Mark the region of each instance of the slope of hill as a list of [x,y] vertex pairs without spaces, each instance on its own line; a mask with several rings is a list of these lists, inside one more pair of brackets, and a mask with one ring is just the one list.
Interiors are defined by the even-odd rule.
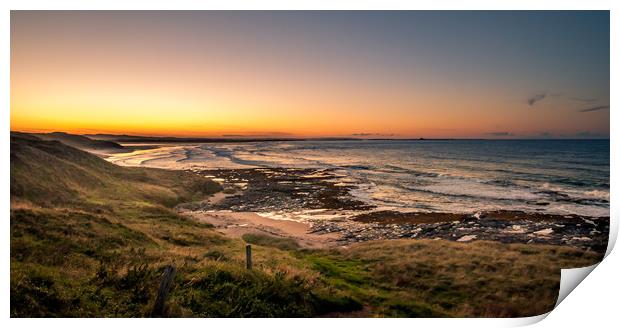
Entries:
[[[105,316],[122,317],[150,316],[161,274],[165,265],[177,266],[176,285],[164,315],[177,316],[313,316],[321,309],[345,309],[349,299],[333,297],[334,293],[324,291],[325,285],[313,286],[311,281],[300,277],[301,268],[294,275],[287,272],[293,256],[278,251],[255,255],[257,261],[269,256],[270,268],[245,271],[242,260],[243,243],[239,240],[228,240],[207,225],[178,215],[172,208],[177,203],[204,199],[221,188],[217,183],[191,172],[121,167],[111,164],[96,156],[55,141],[43,140],[34,135],[11,132],[11,317],[94,317]],[[277,259],[289,258],[279,263]]]
[[85,136],[78,135],[61,132],[55,132],[51,133],[33,134],[43,140],[54,140],[59,141],[69,146],[88,151],[94,151],[108,153],[119,153],[132,151],[132,149],[127,148],[113,141],[92,139]]
[[431,240],[404,240],[360,243],[345,249],[319,250],[298,249],[294,243],[276,238],[244,236],[253,242],[254,270],[244,269],[244,240],[226,238],[208,225],[177,214],[173,209],[178,203],[202,200],[220,189],[218,184],[191,172],[119,167],[96,156],[55,141],[44,140],[29,134],[11,133],[11,215],[10,312],[12,317],[128,317],[151,316],[163,269],[170,264],[177,269],[165,311],[157,314],[167,316],[230,317],[387,316],[531,316],[551,310],[557,296],[561,268],[588,266],[599,260],[597,254],[567,247],[506,244],[491,242],[462,243]]
[[91,154],[66,145],[62,142],[43,140],[34,135],[19,133],[11,133],[11,200],[26,200],[41,205],[83,205],[91,203],[108,203],[112,201],[153,201],[159,204],[171,204],[190,200],[201,195],[209,194],[219,190],[218,184],[189,172],[154,169],[119,167]]

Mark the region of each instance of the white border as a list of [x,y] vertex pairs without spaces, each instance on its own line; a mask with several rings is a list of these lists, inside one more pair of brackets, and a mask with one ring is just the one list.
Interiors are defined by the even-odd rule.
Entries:
[[[3,9],[0,15],[2,23],[2,71],[0,96],[2,100],[1,122],[4,128],[5,137],[0,140],[0,153],[2,157],[2,181],[9,182],[9,142],[10,118],[9,114],[10,100],[9,96],[10,76],[10,10],[58,10],[62,9],[81,10],[103,9],[112,10],[134,10],[261,9],[279,9],[298,10],[307,9],[358,10],[401,10],[406,9],[431,10],[611,10],[611,85],[613,91],[618,73],[618,65],[612,58],[619,58],[618,45],[620,34],[618,21],[619,1],[589,0],[585,1],[567,0],[523,0],[519,1],[449,0],[422,1],[392,0],[346,0],[316,1],[256,0],[204,1],[182,0],[167,1],[157,0],[145,1],[109,0],[105,1],[95,0],[84,1],[76,0],[5,0],[0,5]],[[619,287],[618,278],[620,258],[615,251],[605,260],[580,287],[542,322],[542,326],[603,324],[616,321]],[[314,327],[318,324],[331,326],[342,325],[353,325],[370,328],[380,322],[370,319],[285,319],[273,320],[213,319],[206,321],[199,319],[170,319],[162,320],[146,319],[138,324],[160,326],[174,324],[201,327],[207,326],[217,327],[223,325],[286,327]],[[3,236],[1,247],[4,264],[0,273],[1,280],[0,287],[0,308],[3,324],[19,326],[32,326],[41,324],[68,327],[79,327],[87,323],[81,320],[59,320],[9,319],[9,255],[9,184],[4,182],[1,192],[4,221],[0,228]],[[393,326],[408,327],[412,325],[431,325],[441,327],[457,325],[461,327],[490,327],[522,325],[537,322],[547,315],[537,317],[518,319],[384,319],[381,324],[387,323]],[[617,140],[620,136],[617,116],[611,110],[611,204],[616,204],[618,185],[617,171],[619,162],[618,153],[613,151],[619,147]],[[86,322],[93,327],[106,327],[111,324],[128,326],[139,322],[131,319],[117,319],[109,320],[93,319]],[[611,210],[612,226],[610,239],[615,242],[618,229],[618,215],[616,207],[612,205]],[[611,92],[610,104],[615,108],[618,96]]]

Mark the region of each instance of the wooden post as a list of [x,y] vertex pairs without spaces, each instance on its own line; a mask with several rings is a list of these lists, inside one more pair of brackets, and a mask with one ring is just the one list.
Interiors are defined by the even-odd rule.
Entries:
[[156,316],[158,317],[163,316],[164,312],[166,299],[170,291],[176,270],[174,266],[167,265],[164,269],[161,282],[157,293],[157,297],[152,311],[152,316]]
[[246,245],[246,267],[249,271],[250,270],[252,269],[252,258],[251,249],[251,245],[247,244],[249,245]]

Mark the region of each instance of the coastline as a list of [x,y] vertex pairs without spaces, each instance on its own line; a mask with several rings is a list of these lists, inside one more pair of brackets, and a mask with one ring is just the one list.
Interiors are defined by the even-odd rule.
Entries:
[[[559,214],[523,211],[508,207],[491,210],[482,208],[473,212],[443,212],[422,207],[414,211],[380,207],[355,196],[358,186],[335,169],[294,167],[222,168],[206,168],[198,166],[188,158],[183,159],[187,154],[180,149],[174,152],[164,150],[148,151],[143,155],[139,151],[129,155],[130,160],[126,162],[123,155],[107,160],[125,166],[149,166],[162,158],[176,163],[166,169],[189,171],[211,179],[221,184],[223,191],[204,201],[182,204],[176,207],[178,212],[201,222],[209,223],[222,233],[235,238],[242,238],[244,234],[261,234],[277,238],[290,238],[305,248],[322,248],[336,246],[345,246],[363,241],[406,239],[438,239],[460,242],[483,240],[505,243],[536,244],[566,246],[603,253],[606,249],[609,227],[609,216],[588,216],[571,213]],[[537,207],[544,207],[546,203],[527,200],[528,204],[536,203]]]
[[[370,241],[412,239],[441,240],[464,243],[482,240],[511,244],[531,244],[565,246],[605,254],[609,232],[609,217],[589,217],[574,215],[560,215],[502,210],[475,213],[405,212],[378,209],[346,196],[349,188],[325,181],[321,176],[309,175],[307,171],[287,169],[287,173],[296,172],[295,176],[286,178],[303,182],[301,187],[292,183],[283,190],[275,187],[281,185],[265,176],[259,170],[223,170],[224,179],[212,170],[204,171],[224,185],[224,191],[215,194],[206,201],[176,206],[178,212],[201,222],[213,225],[217,231],[234,238],[242,238],[246,234],[260,234],[275,238],[292,239],[303,248],[346,247],[353,244]],[[287,209],[296,219],[281,215],[277,210]],[[299,192],[303,193],[301,200],[294,195]],[[259,185],[258,189],[250,187],[253,183]]]
[[333,247],[345,247],[349,245],[368,241],[413,239],[442,240],[464,243],[482,240],[513,244],[533,244],[567,246],[604,254],[606,249],[609,230],[609,218],[568,218],[564,221],[548,219],[535,221],[526,213],[515,214],[513,218],[482,215],[482,217],[440,213],[426,213],[433,216],[438,214],[442,217],[462,217],[457,220],[428,223],[414,223],[362,222],[358,220],[332,220],[314,221],[310,223],[297,221],[277,219],[262,216],[254,212],[210,211],[196,211],[180,210],[179,213],[201,222],[213,225],[216,230],[232,238],[241,238],[246,234],[258,234],[276,238],[292,239],[303,248],[319,249]]

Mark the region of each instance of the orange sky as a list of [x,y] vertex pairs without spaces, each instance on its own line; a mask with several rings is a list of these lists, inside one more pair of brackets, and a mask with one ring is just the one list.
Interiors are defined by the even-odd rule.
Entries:
[[[550,67],[539,66],[545,61],[534,56],[520,63],[520,56],[490,55],[489,50],[446,41],[435,45],[443,30],[427,35],[397,34],[404,30],[402,24],[415,20],[386,18],[379,32],[361,23],[353,13],[345,17],[290,17],[291,13],[273,14],[192,13],[104,12],[11,12],[11,130],[36,132],[63,131],[75,133],[119,133],[149,135],[218,136],[225,134],[316,136],[347,136],[356,135],[408,137],[525,137],[540,135],[571,136],[585,133],[602,136],[609,136],[609,110],[579,111],[590,107],[609,104],[609,54],[592,56],[607,58],[607,65],[591,67],[587,73],[578,72],[581,83],[571,79],[562,68],[591,59],[584,55],[552,61]],[[559,56],[581,41],[565,40],[557,49]],[[501,38],[479,41],[496,50]],[[535,94],[545,94],[544,99],[531,105],[526,100]],[[460,53],[445,51],[447,47],[463,47]],[[530,42],[525,36],[512,42]],[[434,28],[432,20],[423,23]]]

